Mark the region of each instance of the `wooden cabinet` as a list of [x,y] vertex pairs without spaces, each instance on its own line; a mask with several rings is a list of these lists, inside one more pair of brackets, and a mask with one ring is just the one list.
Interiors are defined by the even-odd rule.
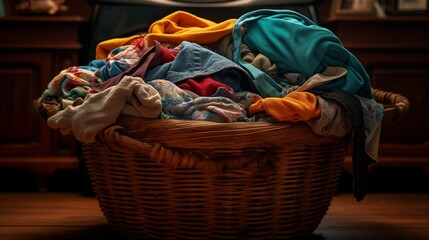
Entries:
[[[368,72],[372,80],[373,87],[398,93],[408,98],[410,102],[410,110],[404,118],[393,124],[385,124],[382,128],[382,134],[379,152],[379,162],[373,167],[417,167],[429,174],[429,80],[429,16],[389,16],[385,18],[354,16],[342,16],[329,18],[325,24],[339,37],[346,48],[356,55]],[[351,168],[350,159],[346,163],[346,168]]]
[[1,33],[0,44],[0,80],[2,87],[0,98],[1,123],[0,128],[0,168],[28,168],[39,178],[39,190],[45,190],[45,180],[48,175],[59,169],[78,169],[78,159],[76,155],[76,142],[70,137],[61,136],[60,132],[49,129],[45,121],[40,118],[34,110],[32,101],[38,98],[46,88],[51,79],[63,69],[79,63],[79,55],[82,45],[79,39],[81,29],[86,20],[79,16],[11,16],[0,18],[0,29]]

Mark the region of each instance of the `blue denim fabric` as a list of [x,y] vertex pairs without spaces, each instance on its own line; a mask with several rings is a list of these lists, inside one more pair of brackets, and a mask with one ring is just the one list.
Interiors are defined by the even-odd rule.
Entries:
[[238,65],[232,61],[198,44],[184,41],[179,46],[180,50],[175,59],[171,62],[166,63],[152,69],[147,72],[144,78],[146,82],[157,79],[164,79],[174,83],[184,80],[204,76],[210,76],[217,81],[218,81],[232,87],[236,91],[246,91],[257,92],[257,91],[253,84],[250,76]]

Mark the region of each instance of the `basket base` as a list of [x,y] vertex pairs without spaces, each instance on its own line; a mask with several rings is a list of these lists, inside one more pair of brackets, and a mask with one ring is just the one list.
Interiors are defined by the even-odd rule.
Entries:
[[328,209],[338,182],[339,176],[346,151],[346,142],[340,141],[319,146],[303,147],[281,151],[272,154],[265,167],[232,169],[217,173],[209,173],[198,169],[165,167],[165,163],[155,163],[142,155],[118,150],[112,151],[102,143],[84,145],[84,154],[99,205],[110,224],[117,230],[132,238],[140,239],[289,239],[303,236],[311,233],[317,228]]

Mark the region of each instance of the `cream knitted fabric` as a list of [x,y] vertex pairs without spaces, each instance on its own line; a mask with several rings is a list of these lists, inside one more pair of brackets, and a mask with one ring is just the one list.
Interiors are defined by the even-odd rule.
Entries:
[[135,77],[125,76],[118,84],[98,93],[88,95],[84,102],[80,105],[76,106],[71,105],[49,118],[47,122],[50,127],[56,129],[60,129],[62,134],[69,134],[73,133],[76,139],[84,143],[88,143],[95,142],[96,135],[103,129],[115,123],[119,115],[123,115],[147,118],[158,118],[162,110],[161,96],[152,86],[147,84],[140,77]]

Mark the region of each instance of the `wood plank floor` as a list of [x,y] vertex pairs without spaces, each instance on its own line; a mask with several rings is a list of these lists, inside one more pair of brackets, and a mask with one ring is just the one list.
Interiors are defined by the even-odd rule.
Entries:
[[[126,239],[125,237],[111,230],[98,207],[96,199],[92,197],[86,197],[76,193],[0,193],[0,240],[113,240]],[[429,194],[405,193],[371,193],[360,203],[356,202],[351,194],[342,193],[335,196],[329,211],[314,234],[304,239],[319,240],[397,240],[429,240]]]

